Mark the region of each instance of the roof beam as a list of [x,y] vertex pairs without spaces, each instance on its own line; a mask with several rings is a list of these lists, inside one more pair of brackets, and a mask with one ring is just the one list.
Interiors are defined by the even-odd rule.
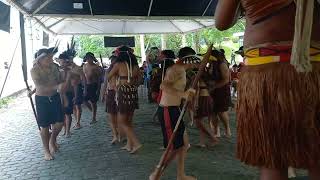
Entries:
[[14,7],[19,11],[28,16],[30,16],[30,15],[25,8],[20,5],[13,0],[7,0],[7,1],[10,5]]
[[203,28],[206,28],[207,26],[196,20],[192,20]]
[[50,33],[54,35],[56,35],[58,34],[54,32],[43,24],[38,18],[34,17],[32,18],[45,30]]
[[41,14],[41,16],[45,16],[54,17],[59,18],[57,17],[72,19],[72,18],[76,18],[95,19],[107,19],[120,20],[124,19],[129,20],[183,20],[202,19],[207,19],[205,20],[212,19],[213,21],[213,16],[149,16],[151,17],[143,16],[123,16],[105,15],[93,15],[95,16],[87,15],[81,15],[71,14],[73,15],[67,14]]
[[148,12],[148,16],[150,16],[153,3],[154,0],[151,0],[149,6]]
[[211,4],[212,4],[213,0],[210,0],[210,1],[207,5],[203,13],[202,14],[203,17],[206,13]]
[[56,25],[60,23],[64,20],[65,20],[65,18],[61,18],[61,19],[52,24],[47,27],[50,28],[51,28]]
[[48,0],[44,1],[35,11],[33,11],[32,15],[34,15],[38,13],[38,12],[44,8],[52,1],[54,0]]
[[91,15],[94,16],[92,7],[91,2],[91,0],[88,0],[88,2],[90,10]]
[[175,24],[174,24],[172,20],[169,20],[172,25],[179,31],[181,32],[179,33],[185,33]]

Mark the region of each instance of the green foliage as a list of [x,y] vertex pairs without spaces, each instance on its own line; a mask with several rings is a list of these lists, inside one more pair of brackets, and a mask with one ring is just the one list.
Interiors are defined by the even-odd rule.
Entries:
[[106,57],[110,56],[112,51],[113,51],[113,48],[105,48],[104,45],[104,41],[103,36],[98,36],[92,35],[90,36],[79,36],[75,37],[76,44],[77,54],[80,58],[83,58],[87,52],[91,52],[95,54],[96,57],[99,57],[101,53],[102,57]]
[[8,106],[12,99],[13,98],[3,98],[1,99],[0,100],[0,109],[5,108]]

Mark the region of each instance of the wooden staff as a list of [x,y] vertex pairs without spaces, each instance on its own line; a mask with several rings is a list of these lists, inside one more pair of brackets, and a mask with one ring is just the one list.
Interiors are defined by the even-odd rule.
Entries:
[[[40,129],[40,125],[39,125],[37,116],[34,104],[32,97],[33,96],[28,95],[30,102],[35,118],[39,131]],[[30,87],[28,83],[27,76],[27,72],[25,67],[24,66],[23,64],[22,67],[22,68],[24,79],[25,84],[28,91],[29,92],[31,91]]]
[[[173,132],[170,138],[166,149],[162,155],[160,161],[157,166],[157,170],[158,169],[155,173],[155,180],[159,180],[166,167],[168,166],[168,161],[170,152],[173,146],[173,142],[175,138],[177,130],[182,120],[188,104],[188,101],[185,101],[183,105],[183,107],[177,122]],[[192,88],[194,89],[196,86],[210,58],[213,46],[214,45],[210,45],[200,65],[198,73],[196,75],[191,87]]]

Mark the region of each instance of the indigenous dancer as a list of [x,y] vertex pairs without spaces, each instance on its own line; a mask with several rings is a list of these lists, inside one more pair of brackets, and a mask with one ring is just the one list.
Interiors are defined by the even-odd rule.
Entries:
[[171,50],[164,50],[160,52],[160,58],[159,56],[160,62],[159,66],[160,65],[159,69],[157,69],[157,71],[152,74],[150,82],[150,87],[151,93],[153,100],[159,104],[160,98],[160,84],[161,84],[163,80],[167,69],[174,64],[174,59],[176,58],[174,52]]
[[84,62],[86,62],[83,67],[83,69],[86,79],[86,83],[87,81],[86,87],[87,91],[84,98],[85,98],[85,103],[88,108],[92,111],[92,120],[89,124],[93,124],[97,122],[96,118],[97,106],[97,102],[99,98],[100,93],[101,77],[102,74],[100,66],[94,63],[98,61],[97,60],[94,55],[93,53],[89,52],[85,55],[84,60]]
[[224,125],[225,129],[225,133],[226,137],[231,137],[231,132],[229,122],[229,118],[228,111],[230,104],[230,83],[229,85],[230,79],[230,74],[226,59],[223,53],[219,51],[213,49],[212,54],[213,56],[218,57],[216,61],[210,61],[209,74],[209,84],[210,84],[209,88],[210,94],[213,100],[213,114],[214,112],[213,120],[213,124],[215,129],[215,133],[219,133],[218,126],[218,120],[221,120]]
[[[44,160],[53,160],[53,155],[58,149],[58,145],[56,139],[61,130],[63,123],[63,114],[61,102],[59,93],[57,91],[58,85],[63,82],[62,74],[60,73],[58,68],[53,62],[53,52],[55,48],[48,49],[40,49],[36,54],[33,68],[31,70],[31,76],[36,88],[35,94],[36,94],[35,98],[37,115],[37,120],[40,127],[41,128],[40,133],[44,149]],[[52,132],[50,136],[49,132],[49,126],[52,125]]]
[[[205,127],[202,121],[201,120],[207,116],[210,123],[213,115],[212,110],[212,100],[209,94],[206,83],[205,84],[204,79],[206,72],[204,72],[202,78],[203,76],[203,78],[199,80],[196,95],[190,103],[189,106],[189,111],[196,112],[194,113],[190,113],[197,127],[200,131],[200,143],[196,146],[202,147],[206,147],[205,140],[205,136],[209,136],[208,137],[211,141],[210,145],[215,145],[217,141],[217,137],[216,139],[213,134],[209,133],[209,132]],[[200,64],[201,60],[197,55],[196,57],[196,52],[191,48],[187,47],[180,49],[178,56],[181,61],[179,61],[179,63],[188,64]],[[198,71],[197,67],[192,69],[188,69],[186,74],[187,78],[187,87],[189,87]]]
[[70,131],[71,127],[73,110],[73,102],[74,94],[70,79],[71,79],[70,67],[70,62],[68,56],[64,53],[59,55],[60,68],[66,73],[66,78],[65,76],[66,81],[60,85],[60,91],[61,101],[64,108],[64,114],[65,118],[64,123],[64,136],[65,134],[68,139],[71,135]]
[[116,95],[116,78],[114,75],[109,81],[108,78],[108,74],[112,69],[117,59],[117,57],[115,56],[111,56],[109,59],[111,60],[111,64],[105,74],[103,92],[104,96],[103,97],[103,101],[105,101],[106,106],[107,118],[110,122],[110,126],[112,131],[112,134],[113,138],[112,139],[111,144],[114,144],[118,139],[120,135],[119,131],[118,133],[117,117],[118,109],[117,110]]
[[[185,99],[191,95],[195,93],[195,90],[189,90],[185,92],[186,85],[187,81],[186,76],[186,70],[196,66],[193,64],[189,64],[177,63],[169,68],[166,73],[165,77],[161,85],[162,94],[161,96],[159,114],[158,114],[160,121],[161,126],[164,140],[164,147],[166,147],[175,126],[178,120],[180,113],[180,107],[182,99]],[[174,142],[173,148],[170,153],[169,158],[169,162],[177,158],[177,180],[191,180],[196,178],[189,176],[185,176],[184,163],[189,143],[185,141],[185,127],[183,122],[180,123]],[[156,169],[150,176],[149,179],[153,180],[156,173],[160,169]]]
[[[319,92],[320,84],[320,5],[315,0],[308,1],[278,0],[239,0],[244,10],[247,22],[246,26],[244,47],[245,51],[245,66],[241,71],[238,89],[238,95],[237,118],[238,124],[237,157],[246,164],[259,167],[261,173],[260,177],[264,180],[283,180],[288,178],[288,167],[307,169],[311,180],[320,180],[320,115],[320,96]],[[237,9],[239,5],[236,1],[220,0],[216,12],[216,25],[218,29],[223,30],[230,28],[236,20]]]
[[127,144],[122,149],[126,150],[132,154],[136,153],[140,149],[141,145],[133,129],[132,119],[134,114],[135,109],[138,109],[138,95],[137,84],[139,77],[139,72],[138,63],[132,49],[126,46],[120,46],[116,51],[118,57],[116,62],[111,70],[108,75],[108,79],[112,81],[112,78],[116,77],[118,81],[116,98],[118,109],[118,116],[117,114],[118,124],[121,132],[125,132],[127,137]]
[[75,131],[76,130],[81,128],[80,119],[81,121],[82,109],[82,105],[84,98],[83,99],[84,94],[87,94],[87,89],[86,91],[87,86],[83,86],[83,84],[86,84],[86,79],[85,75],[83,71],[83,68],[77,65],[73,62],[73,58],[69,60],[71,61],[71,62],[70,69],[71,67],[70,73],[72,73],[71,83],[74,90],[74,100],[73,98],[74,109],[76,121],[76,125],[74,127]]
[[237,86],[239,78],[238,67],[238,65],[234,64],[232,67],[231,71],[230,75],[231,73],[231,79],[232,93],[232,97],[236,97],[237,95]]

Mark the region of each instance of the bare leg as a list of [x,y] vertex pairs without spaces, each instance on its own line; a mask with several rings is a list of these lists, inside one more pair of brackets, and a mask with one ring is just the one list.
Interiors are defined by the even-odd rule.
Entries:
[[123,147],[120,149],[130,151],[132,150],[131,137],[130,138],[128,133],[129,129],[129,126],[128,119],[126,114],[122,114],[118,113],[117,119],[118,117],[118,123],[120,130],[121,133],[122,131],[125,135],[127,139],[127,144]]
[[70,130],[71,129],[72,117],[71,115],[66,115],[65,122],[66,136],[68,139],[71,135]]
[[54,153],[58,151],[59,145],[58,145],[56,140],[58,135],[60,132],[62,128],[63,124],[64,123],[57,123],[53,125],[52,131],[50,139],[50,149],[51,153]]
[[295,178],[296,176],[295,169],[291,167],[289,167],[288,170],[288,177],[291,178]]
[[320,178],[320,166],[318,167],[316,167],[308,169],[309,176],[310,180],[319,180]]
[[196,126],[199,130],[200,141],[198,145],[201,147],[205,147],[206,146],[205,143],[205,134],[200,127],[201,126],[203,126],[202,121],[202,119],[196,119],[195,122],[196,122]]
[[41,135],[41,139],[43,144],[44,152],[44,159],[47,160],[53,160],[53,157],[50,152],[49,147],[49,128],[41,128],[40,135]]
[[129,126],[131,130],[132,134],[132,151],[129,153],[133,154],[137,152],[142,146],[137,137],[134,131],[133,122],[133,115],[135,114],[131,113],[133,114],[129,114],[128,117]]
[[229,122],[229,117],[228,112],[222,112],[218,113],[218,115],[220,119],[223,123],[224,124],[226,137],[230,138],[232,136]]
[[187,176],[185,173],[185,160],[187,151],[187,147],[185,146],[177,150],[177,180],[196,180],[196,178],[191,176]]
[[92,102],[91,101],[92,113],[92,119],[91,124],[96,123],[97,122],[96,118],[97,108],[97,104]]
[[117,116],[116,114],[112,114],[108,113],[108,115],[110,119],[110,125],[112,132],[113,139],[112,139],[111,143],[114,144],[117,140],[118,136],[117,127]]
[[82,110],[81,103],[80,105],[76,105],[75,108],[76,113],[75,111],[76,122],[77,120],[76,124],[75,129],[77,129],[81,128],[80,119],[81,121]]
[[[163,167],[164,168],[160,169],[158,167],[153,171],[149,177],[149,180],[159,180],[157,179],[156,179],[155,175],[159,172],[161,174],[164,172],[160,172],[158,171],[162,171],[176,158],[177,154],[178,151],[176,150],[172,150],[174,151],[170,151],[168,156],[167,161],[166,159],[163,165]],[[164,158],[162,155],[161,160],[161,162],[163,158]]]
[[92,107],[91,104],[87,101],[84,102],[85,106],[90,110],[88,111],[92,111]]
[[288,175],[287,171],[288,169],[286,168],[281,170],[279,169],[273,169],[261,168],[260,171],[261,175],[260,173],[260,180],[288,180]]
[[217,115],[215,114],[214,113],[211,117],[210,125],[211,127],[214,131],[215,138],[216,137],[220,137],[220,129],[218,124],[218,120],[219,120]]

